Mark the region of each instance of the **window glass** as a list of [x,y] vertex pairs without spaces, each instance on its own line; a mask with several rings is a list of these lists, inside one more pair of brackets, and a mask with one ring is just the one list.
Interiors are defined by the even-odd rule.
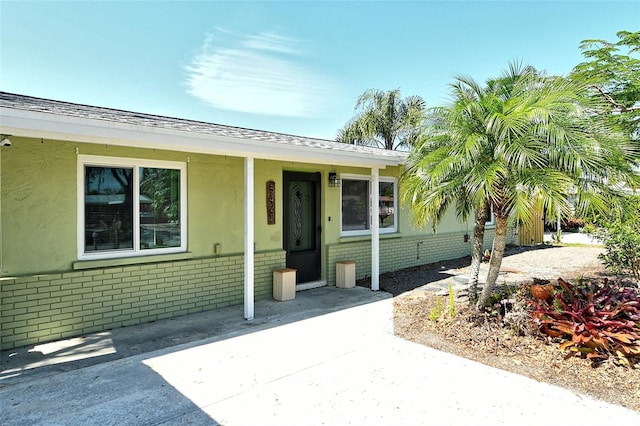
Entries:
[[139,207],[140,229],[140,250],[168,247],[177,247],[181,246],[180,223],[180,170],[140,167],[140,176]]
[[84,199],[85,219],[84,229],[85,239],[85,252],[112,250],[133,249],[133,168],[100,167],[88,166],[85,169],[85,195]]
[[492,210],[489,215],[489,219],[490,220],[486,221],[485,226],[494,226],[495,224],[495,217]]
[[381,230],[387,228],[395,228],[395,186],[394,182],[379,182],[379,205],[380,227]]
[[369,229],[369,182],[366,180],[349,180],[345,179],[342,183],[342,231],[364,230]]

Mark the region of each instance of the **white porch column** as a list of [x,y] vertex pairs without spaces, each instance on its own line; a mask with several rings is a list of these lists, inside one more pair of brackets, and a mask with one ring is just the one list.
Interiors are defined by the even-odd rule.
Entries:
[[244,229],[245,233],[244,244],[244,318],[250,320],[254,320],[254,159],[246,156],[244,164],[244,192],[245,196],[244,209]]
[[371,231],[371,263],[372,267],[371,272],[371,289],[375,291],[379,291],[379,222],[380,218],[379,213],[379,168],[372,168],[371,187],[371,221],[370,225]]

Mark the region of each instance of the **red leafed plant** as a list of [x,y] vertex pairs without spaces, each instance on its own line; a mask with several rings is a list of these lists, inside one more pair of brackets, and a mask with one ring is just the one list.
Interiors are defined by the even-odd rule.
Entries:
[[538,300],[532,298],[528,301],[532,307],[531,314],[543,333],[551,337],[561,339],[560,349],[579,356],[585,356],[595,362],[600,362],[612,356],[621,364],[629,365],[640,360],[640,298],[636,289],[623,286],[620,281],[612,282],[606,279],[599,283],[592,282],[572,284],[559,277],[558,287],[554,288],[552,301]]

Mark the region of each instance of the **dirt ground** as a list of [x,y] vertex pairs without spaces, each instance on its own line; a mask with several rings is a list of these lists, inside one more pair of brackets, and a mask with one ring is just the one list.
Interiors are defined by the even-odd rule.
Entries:
[[[430,319],[430,312],[436,305],[438,289],[447,288],[450,283],[458,294],[464,293],[464,286],[460,286],[469,270],[470,258],[464,258],[383,274],[380,279],[380,288],[394,295],[394,311],[395,333],[400,337],[492,366],[565,388],[640,412],[640,368],[625,368],[608,361],[595,368],[586,359],[566,358],[559,350],[556,343],[532,335],[520,336],[511,329],[500,326],[469,308],[466,298],[457,298],[454,303],[456,315],[451,319],[448,314],[449,305],[447,297],[439,297],[445,313],[439,320]],[[510,284],[531,281],[533,277],[552,280],[561,277],[565,279],[587,278],[598,279],[609,276],[597,257],[602,249],[591,246],[543,246],[535,249],[517,248],[509,249],[503,262],[498,283]],[[482,265],[480,279],[486,276],[487,264]],[[369,281],[363,280],[357,284],[367,286]]]

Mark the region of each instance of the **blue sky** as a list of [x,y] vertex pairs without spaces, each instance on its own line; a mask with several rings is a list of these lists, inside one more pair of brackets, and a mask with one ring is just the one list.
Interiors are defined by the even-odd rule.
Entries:
[[430,107],[448,104],[448,86],[456,75],[466,75],[481,81],[500,74],[514,59],[554,74],[567,74],[582,58],[578,45],[583,39],[602,38],[613,41],[618,30],[638,31],[640,22],[640,1],[411,1],[292,1],[70,1],[0,1],[0,90],[47,98],[251,128],[331,139],[353,115],[356,98],[367,89],[401,89],[402,96],[421,95]]

